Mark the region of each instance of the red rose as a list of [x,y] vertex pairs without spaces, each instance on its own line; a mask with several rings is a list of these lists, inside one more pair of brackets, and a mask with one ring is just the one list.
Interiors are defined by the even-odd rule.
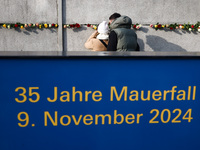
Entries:
[[87,23],[87,27],[90,27],[92,25],[88,24]]
[[19,26],[16,24],[13,26],[17,28]]
[[136,25],[133,25],[133,28],[136,28]]
[[160,24],[158,24],[158,28],[161,28],[163,26]]
[[52,27],[55,27],[55,24],[52,24]]
[[36,26],[39,27],[39,23],[36,23]]
[[171,30],[173,30],[173,27],[170,27]]
[[191,28],[194,28],[194,25],[192,25]]
[[76,23],[75,27],[76,25],[76,28],[80,28],[80,24]]

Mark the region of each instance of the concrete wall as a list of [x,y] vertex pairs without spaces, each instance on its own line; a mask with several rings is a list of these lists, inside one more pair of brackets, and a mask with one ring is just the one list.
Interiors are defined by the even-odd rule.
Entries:
[[[25,23],[38,23],[36,22],[42,23],[46,23],[44,22],[51,23],[57,23],[58,17],[57,5],[57,1],[55,0],[4,0],[0,0],[1,5],[0,6],[0,22],[3,23],[14,23],[18,22]],[[0,36],[1,34],[0,43],[0,51],[54,51],[58,50],[58,34],[57,29],[27,29],[29,30],[23,29],[16,29],[18,30],[12,29],[0,29]]]
[[[76,23],[76,22],[84,24],[91,23],[97,24],[104,20],[108,20],[109,17],[112,13],[117,12],[123,15],[126,15],[132,18],[133,23],[150,24],[155,24],[158,22],[167,24],[176,22],[181,23],[197,23],[197,21],[200,21],[200,1],[198,0],[145,0],[105,0],[95,0],[91,1],[81,0],[64,0],[64,19],[64,23]],[[199,51],[200,44],[199,39],[200,33],[186,32],[178,30],[176,31],[171,31],[167,30],[163,31],[156,31],[151,28],[145,26],[139,31],[137,31],[138,41],[142,51],[188,51],[192,52],[195,51]],[[64,31],[64,35],[65,47],[68,51],[87,51],[84,47],[85,42],[89,36],[94,31],[91,29],[85,28],[72,30],[68,29]]]
[[[94,0],[90,1],[84,0],[0,0],[1,3],[0,8],[0,22],[14,23],[18,22],[25,23],[47,22],[48,23],[58,23],[59,17],[59,5],[61,1],[63,1],[63,23],[69,23],[67,24],[76,23],[85,24],[89,23],[93,24],[97,24],[104,20],[108,21],[108,17],[114,12],[118,12],[123,15],[127,15],[132,18],[133,23],[150,24],[154,24],[158,22],[167,24],[176,22],[181,23],[195,23],[200,20],[200,0],[139,0]],[[60,46],[61,40],[58,29],[26,29],[28,30],[14,29],[9,30],[7,29],[0,29],[0,51],[57,51],[61,50]],[[200,33],[187,32],[179,30],[171,31],[168,30],[156,31],[147,26],[143,26],[142,29],[136,32],[138,36],[138,41],[142,51],[179,51],[183,52],[187,51],[192,52],[198,52],[200,45],[199,39]],[[83,26],[81,29],[63,29],[63,43],[65,51],[89,51],[84,48],[84,44],[87,39],[94,30]]]

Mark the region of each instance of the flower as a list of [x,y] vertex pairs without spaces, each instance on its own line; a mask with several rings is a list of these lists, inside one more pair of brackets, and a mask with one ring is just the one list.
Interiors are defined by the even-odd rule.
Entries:
[[165,28],[165,25],[162,25],[162,28]]
[[134,25],[133,24],[133,28],[136,28],[138,26]]
[[177,29],[180,27],[176,26],[176,30]]
[[67,28],[67,25],[62,26],[65,28]]
[[138,25],[137,24],[136,29],[140,29],[142,27],[141,23],[140,25]]
[[37,24],[32,24],[32,27],[35,27],[36,25]]
[[51,24],[48,25],[50,29],[52,26]]
[[12,26],[8,25],[7,28],[10,29],[11,27]]
[[160,28],[163,26],[160,24],[159,23],[157,27]]
[[15,24],[14,27],[17,28],[18,26],[18,24]]
[[179,28],[182,29],[184,27],[181,25],[179,25]]
[[24,26],[22,25],[19,27],[22,29],[24,29]]
[[200,28],[198,28],[198,32],[200,32]]
[[32,27],[32,23],[31,24],[30,22],[29,27]]
[[59,27],[58,26],[58,24],[55,24],[55,28]]
[[173,27],[170,27],[171,30],[173,30]]
[[46,24],[43,25],[45,26],[43,27],[48,28],[48,25]]
[[87,23],[87,27],[90,27],[92,25],[88,24]]
[[192,31],[192,29],[190,28],[187,30]]
[[136,29],[140,29],[140,26],[136,26]]
[[158,25],[153,26],[156,28],[158,28]]
[[79,25],[81,24],[76,23],[75,27],[78,28],[82,27]]
[[166,28],[170,27],[169,26],[169,24],[166,24]]
[[25,24],[24,27],[27,28],[28,26],[28,24]]
[[3,27],[6,28],[7,26],[8,25],[4,24]]
[[41,23],[39,26],[40,30],[42,27]]
[[36,23],[36,26],[39,27],[39,23]]
[[150,26],[152,29],[154,25],[152,24],[150,24]]
[[194,25],[192,25],[191,27],[193,30],[194,26]]
[[95,25],[93,25],[93,29],[97,30],[97,26]]
[[55,24],[52,24],[52,27],[55,27]]

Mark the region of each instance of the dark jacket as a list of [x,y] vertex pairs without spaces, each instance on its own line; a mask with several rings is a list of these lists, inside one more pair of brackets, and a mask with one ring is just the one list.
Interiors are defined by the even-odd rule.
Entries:
[[[137,36],[135,32],[131,29],[132,21],[129,17],[125,16],[123,16],[116,19],[112,22],[110,26],[111,30],[111,33],[109,38],[108,51],[112,51],[115,45],[116,51],[136,51],[137,49]],[[114,33],[115,34],[116,34],[117,39],[114,39],[115,37]],[[112,44],[114,43],[114,45]]]

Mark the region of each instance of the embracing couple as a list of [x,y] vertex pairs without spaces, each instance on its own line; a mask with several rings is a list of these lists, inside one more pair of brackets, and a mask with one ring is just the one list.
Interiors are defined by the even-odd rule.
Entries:
[[[85,47],[94,51],[139,51],[139,46],[137,42],[137,36],[135,32],[131,29],[132,21],[128,16],[122,16],[118,13],[113,13],[109,18],[109,24],[105,21],[99,24],[97,31],[94,32],[85,43]],[[109,26],[110,24],[110,28],[109,30]]]

